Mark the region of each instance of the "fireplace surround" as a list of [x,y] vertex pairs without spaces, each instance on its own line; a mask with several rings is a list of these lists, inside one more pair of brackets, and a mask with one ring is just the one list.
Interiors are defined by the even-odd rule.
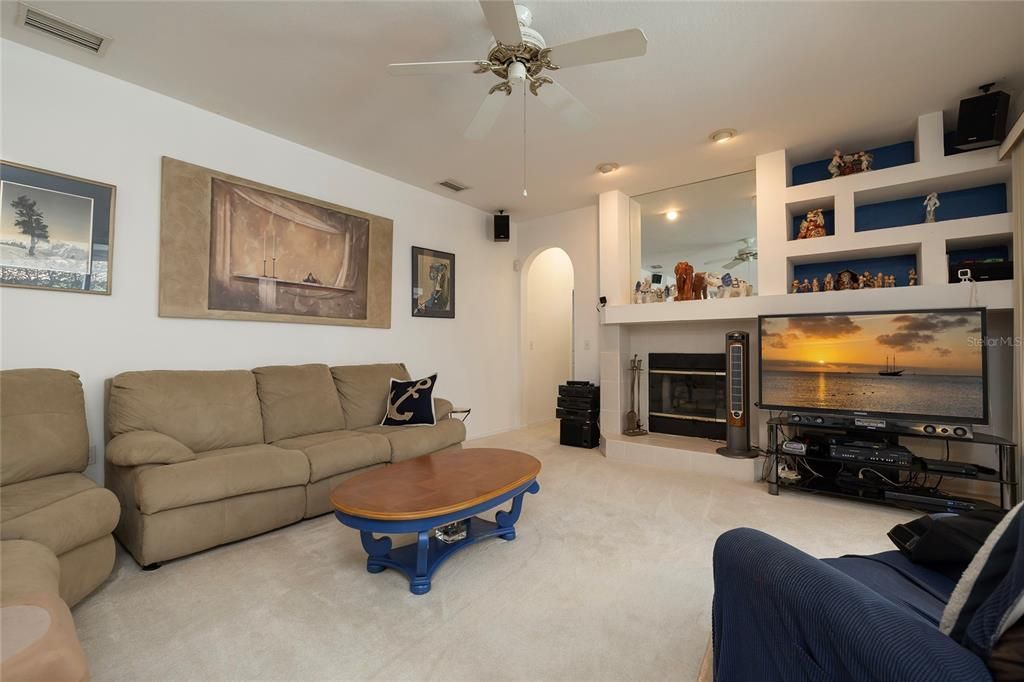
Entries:
[[649,412],[648,419],[650,432],[692,436],[724,441],[726,433],[726,357],[724,353],[650,353],[649,358]]

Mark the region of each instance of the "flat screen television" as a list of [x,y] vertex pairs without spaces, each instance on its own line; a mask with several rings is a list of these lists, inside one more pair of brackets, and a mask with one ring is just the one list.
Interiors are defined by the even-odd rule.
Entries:
[[759,317],[759,405],[762,409],[864,416],[913,421],[938,421],[985,424],[988,418],[985,309],[981,308],[945,310],[920,310],[878,313],[775,315]]

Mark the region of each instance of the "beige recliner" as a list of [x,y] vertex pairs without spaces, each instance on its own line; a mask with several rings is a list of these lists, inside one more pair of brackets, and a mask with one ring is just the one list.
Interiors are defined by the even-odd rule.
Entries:
[[89,444],[82,387],[76,372],[51,369],[16,369],[0,371],[0,536],[4,540],[29,540],[47,548],[59,561],[59,595],[71,607],[100,585],[111,573],[116,556],[112,533],[118,521],[119,506],[116,497],[82,474],[88,464]]
[[108,441],[106,483],[120,500],[122,511],[116,535],[141,565],[148,566],[277,528],[331,511],[330,491],[345,477],[398,460],[460,445],[466,432],[460,420],[450,418],[451,403],[436,400],[437,425],[416,427],[375,427],[383,419],[390,378],[409,378],[403,364],[329,368],[325,365],[278,366],[226,371],[156,371],[123,373],[111,380],[107,411]]

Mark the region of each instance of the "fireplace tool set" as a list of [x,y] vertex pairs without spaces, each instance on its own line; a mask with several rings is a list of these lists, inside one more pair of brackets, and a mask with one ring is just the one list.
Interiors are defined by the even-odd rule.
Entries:
[[642,361],[637,353],[630,361],[631,384],[630,385],[630,408],[625,417],[625,427],[623,431],[623,435],[630,436],[637,436],[644,435],[648,433],[647,429],[642,428],[642,423],[639,418],[639,401],[641,389],[640,385],[642,369]]

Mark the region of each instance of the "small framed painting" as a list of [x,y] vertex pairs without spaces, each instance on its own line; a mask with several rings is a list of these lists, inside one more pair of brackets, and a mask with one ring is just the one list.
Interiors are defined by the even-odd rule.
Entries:
[[106,184],[4,161],[0,165],[0,285],[99,294],[111,294],[111,263],[116,187]]
[[412,316],[416,317],[455,318],[455,254],[419,247],[412,247]]

